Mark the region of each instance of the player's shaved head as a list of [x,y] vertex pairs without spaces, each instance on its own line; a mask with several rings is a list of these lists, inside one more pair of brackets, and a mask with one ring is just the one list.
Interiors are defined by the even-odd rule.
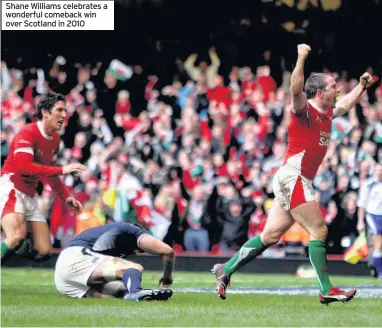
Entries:
[[50,112],[51,110],[58,101],[62,101],[65,102],[65,96],[61,94],[57,93],[48,93],[43,96],[42,97],[38,104],[37,109],[37,115],[39,120],[41,120],[43,116],[42,111],[42,110],[46,110]]

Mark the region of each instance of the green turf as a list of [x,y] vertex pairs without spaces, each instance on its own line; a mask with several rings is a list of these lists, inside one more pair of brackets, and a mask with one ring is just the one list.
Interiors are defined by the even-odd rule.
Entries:
[[[214,294],[191,294],[176,293],[168,303],[135,303],[114,299],[85,299],[81,300],[65,298],[57,293],[53,281],[53,271],[28,269],[20,270],[4,269],[2,273],[2,326],[112,326],[116,327],[133,326],[328,326],[382,326],[382,300],[357,298],[346,304],[332,304],[328,307],[319,304],[317,297],[303,296],[255,295],[229,295],[226,301],[218,300]],[[309,286],[316,286],[315,279],[299,279],[291,275],[256,275],[236,274],[233,279],[232,287]],[[175,277],[174,288],[189,287],[214,287],[213,275],[197,273],[176,273]],[[349,286],[370,285],[381,286],[382,282],[371,278],[347,277],[333,277],[333,281],[336,285]],[[155,286],[160,274],[151,272],[144,272],[144,287]]]

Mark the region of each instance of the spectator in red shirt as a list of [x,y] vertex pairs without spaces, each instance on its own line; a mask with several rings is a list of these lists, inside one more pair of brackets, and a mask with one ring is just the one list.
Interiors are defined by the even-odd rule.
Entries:
[[118,92],[118,99],[116,103],[116,114],[122,114],[129,113],[130,111],[131,105],[129,99],[130,95],[128,91],[124,90],[122,90]]

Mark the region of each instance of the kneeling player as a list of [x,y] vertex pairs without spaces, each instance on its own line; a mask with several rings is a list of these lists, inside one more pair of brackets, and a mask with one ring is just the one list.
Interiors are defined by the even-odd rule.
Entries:
[[[172,274],[175,256],[171,247],[157,239],[149,235],[140,226],[124,223],[113,223],[89,229],[76,236],[60,254],[55,267],[55,284],[58,291],[64,295],[75,298],[94,297],[98,298],[107,297],[115,297],[135,301],[168,300],[172,295],[172,291],[168,288],[173,283]],[[132,254],[138,250],[142,250],[151,254],[158,255],[162,258],[164,265],[164,271],[159,283],[159,289],[141,289],[141,283],[143,267],[136,263],[121,258]]]

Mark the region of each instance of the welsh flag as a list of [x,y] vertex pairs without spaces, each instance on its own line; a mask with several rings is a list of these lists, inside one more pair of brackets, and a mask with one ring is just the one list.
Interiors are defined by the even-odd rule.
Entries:
[[344,117],[341,117],[337,118],[332,121],[332,125],[331,140],[339,140],[339,141],[343,140],[346,135],[351,131],[352,127],[351,123],[345,118]]
[[116,59],[115,59],[113,60],[112,60],[109,66],[108,71],[109,72],[117,79],[123,81],[130,79],[133,73],[132,68],[126,65],[122,62]]
[[126,196],[117,199],[116,206],[116,211],[120,210],[123,213],[115,213],[117,217],[121,217],[128,210],[127,206],[133,208],[137,219],[146,227],[153,236],[161,240],[166,236],[169,227],[171,223],[170,219],[157,212],[153,207],[152,201],[150,197],[144,189],[138,179],[129,173],[125,173],[119,183],[117,188],[118,194]]

